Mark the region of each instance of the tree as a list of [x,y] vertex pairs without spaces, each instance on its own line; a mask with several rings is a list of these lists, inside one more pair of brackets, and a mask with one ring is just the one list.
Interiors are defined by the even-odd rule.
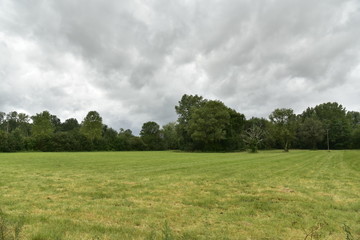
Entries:
[[360,112],[352,111],[348,111],[346,114],[346,116],[349,120],[352,127],[355,128],[359,126],[360,126]]
[[243,143],[242,136],[244,129],[246,121],[246,119],[244,115],[235,111],[234,109],[228,108],[227,107],[229,115],[230,116],[229,121],[225,130],[226,134],[226,136],[224,140],[222,140],[223,145],[222,149],[224,150],[231,151],[241,149],[243,149]]
[[178,116],[177,125],[177,131],[179,139],[179,147],[184,150],[193,150],[194,148],[194,143],[190,133],[189,126],[189,122],[192,117],[193,112],[205,104],[207,100],[204,100],[202,96],[194,95],[185,95],[187,94],[183,95],[177,106],[175,106],[175,109]]
[[245,116],[225,106],[222,102],[204,99],[200,96],[188,95],[184,94],[181,99],[178,106],[175,106],[176,113],[178,114],[178,118],[176,127],[180,149],[185,150],[199,150],[222,151],[228,151],[242,148],[243,144],[241,139],[241,135],[244,130],[245,122],[246,121]]
[[0,130],[0,152],[9,152],[9,146],[8,142],[9,134],[6,132],[2,130]]
[[253,126],[245,131],[244,137],[244,141],[245,143],[252,153],[256,153],[258,151],[258,147],[261,142],[263,141],[264,135],[264,131],[260,126],[254,125]]
[[66,119],[64,123],[62,123],[60,128],[62,132],[63,131],[65,132],[68,131],[76,131],[80,129],[80,125],[77,120],[78,119],[72,118],[68,119]]
[[351,140],[350,147],[359,149],[360,147],[360,112],[350,111],[348,112],[347,112],[346,116],[349,120],[351,127]]
[[118,135],[115,146],[116,148],[116,150],[125,151],[130,151],[135,150],[139,151],[146,150],[147,147],[143,141],[142,138],[133,135],[131,130],[129,129],[123,130],[125,129],[121,128],[118,134]]
[[276,134],[274,130],[274,124],[269,121],[268,119],[262,118],[253,117],[245,122],[245,129],[247,130],[253,127],[254,125],[262,129],[263,133],[263,140],[259,143],[258,148],[261,149],[270,149],[274,147],[276,142],[275,138]]
[[31,128],[30,122],[30,118],[27,114],[23,113],[19,113],[18,116],[18,127],[22,136],[26,137],[30,136]]
[[49,136],[53,133],[55,128],[54,127],[52,123],[52,115],[47,111],[43,111],[43,112],[31,117],[32,121],[33,121],[32,128],[32,136],[36,138],[37,137]]
[[8,143],[11,150],[10,151],[14,152],[18,151],[25,150],[24,142],[24,138],[20,129],[18,128],[17,128],[9,134]]
[[120,128],[120,130],[118,134],[115,146],[115,149],[121,151],[133,150],[130,143],[132,138],[134,137],[131,130],[129,129],[124,130],[123,128]]
[[[302,118],[310,117],[314,117],[322,123],[325,130],[328,134],[330,148],[340,149],[345,148],[349,146],[349,141],[351,133],[351,118],[347,117],[346,113],[346,109],[341,105],[335,102],[329,102],[318,105],[313,108],[309,108],[301,114]],[[321,148],[327,148],[327,140],[325,136],[321,144]]]
[[294,114],[292,109],[289,109],[283,108],[281,109],[276,109],[271,113],[269,117],[270,121],[274,124],[276,137],[283,147],[284,151],[288,153],[291,142],[295,136],[295,114]]
[[12,111],[7,114],[3,113],[0,112],[0,129],[8,133],[11,133],[16,130],[19,129],[17,134],[19,134],[23,137],[26,137],[30,135],[30,125],[29,123],[30,119],[28,115],[24,113],[17,113],[16,111]]
[[80,132],[85,136],[92,141],[95,139],[103,137],[102,136],[102,129],[103,125],[102,123],[102,119],[98,112],[94,111],[90,111],[84,119],[81,125]]
[[148,150],[162,150],[163,148],[163,143],[160,134],[160,127],[156,122],[150,121],[145,123],[144,123],[140,132],[140,134],[141,138],[148,148]]
[[116,144],[118,135],[117,131],[113,129],[108,127],[107,125],[103,125],[103,129],[102,136],[105,142],[105,146],[106,145],[104,150],[115,150],[116,148]]
[[[5,133],[6,129],[6,113],[2,112],[0,112],[0,131],[4,131]],[[1,142],[0,143],[1,146]],[[0,140],[1,141],[1,138]],[[0,148],[1,150],[1,147]]]
[[48,143],[46,147],[47,148],[42,151],[49,151],[53,152],[54,151],[58,152],[65,151],[81,151],[81,148],[80,148],[76,138],[69,132],[57,132],[52,135],[50,139],[48,139]]
[[5,120],[6,114],[5,112],[0,112],[0,125],[2,125],[3,124]]
[[137,136],[134,136],[129,139],[130,141],[129,140],[130,146],[130,150],[134,150],[139,151],[147,150],[147,146],[148,147],[143,141],[142,138]]
[[208,100],[204,100],[202,96],[194,95],[185,95],[187,94],[183,95],[180,101],[178,106],[175,106],[176,113],[179,115],[178,120],[179,124],[186,124],[190,121],[191,117],[192,114],[195,109],[199,108],[204,105],[204,103]]
[[194,111],[189,122],[189,132],[192,139],[197,145],[197,148],[201,150],[221,150],[221,140],[226,139],[226,130],[229,124],[230,116],[228,109],[222,102],[210,100],[206,102],[203,106],[196,109]]
[[55,128],[53,125],[52,120],[52,115],[47,111],[43,111],[43,112],[31,117],[31,118],[33,122],[31,130],[32,134],[32,145],[34,149],[34,150],[47,151],[51,151],[51,138],[54,132]]
[[176,123],[174,122],[170,122],[162,127],[162,134],[164,142],[165,148],[166,149],[178,149],[179,146],[177,133],[176,128]]
[[360,126],[357,126],[357,127],[353,129],[351,136],[351,148],[358,149],[360,149]]
[[57,132],[61,130],[61,124],[62,126],[61,121],[56,115],[51,115],[51,120],[52,124],[54,127],[54,131]]
[[299,129],[299,133],[298,133],[300,141],[304,144],[304,147],[309,148],[315,149],[317,148],[317,144],[321,142],[324,138],[325,132],[325,130],[321,121],[314,118],[306,118],[303,123],[300,124]]
[[13,112],[9,112],[6,116],[6,132],[10,133],[15,130],[18,126],[18,113],[15,111],[11,111]]

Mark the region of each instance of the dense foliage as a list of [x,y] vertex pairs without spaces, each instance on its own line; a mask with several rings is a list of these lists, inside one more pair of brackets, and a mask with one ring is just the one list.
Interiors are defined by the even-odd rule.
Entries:
[[324,103],[307,109],[299,115],[294,114],[293,109],[276,109],[269,115],[269,119],[261,118],[253,118],[246,120],[245,116],[228,107],[220,101],[214,100],[209,100],[197,95],[183,95],[175,109],[178,119],[161,127],[158,123],[151,121],[144,123],[140,132],[140,136],[135,136],[130,129],[121,129],[117,131],[103,124],[102,118],[98,112],[90,111],[80,124],[75,118],[67,119],[63,122],[56,116],[46,111],[30,116],[24,113],[11,112],[7,114],[0,111],[0,152],[30,151],[117,151],[140,150],[157,150],[178,149],[188,151],[232,151],[250,149],[253,153],[260,149],[283,149],[287,152],[289,148],[310,149],[343,149],[360,148],[360,113],[346,110],[343,106],[337,103]]

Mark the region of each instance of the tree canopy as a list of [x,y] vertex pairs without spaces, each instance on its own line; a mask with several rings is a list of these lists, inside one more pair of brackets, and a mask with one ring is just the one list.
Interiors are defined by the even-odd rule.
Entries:
[[160,127],[156,122],[150,121],[145,123],[144,123],[140,132],[140,134],[141,138],[147,147],[148,150],[159,150],[163,149],[163,144],[161,136]]
[[96,139],[100,139],[102,135],[102,129],[103,125],[102,122],[102,118],[98,112],[94,111],[90,111],[84,119],[81,126],[80,131],[81,133],[92,141]]
[[196,143],[198,148],[202,150],[218,150],[220,147],[221,141],[226,138],[226,129],[229,124],[230,116],[228,109],[222,102],[218,101],[208,101],[201,106],[195,109],[189,121],[189,133],[192,140]]
[[284,151],[288,151],[291,144],[295,136],[295,114],[294,114],[292,109],[289,109],[283,108],[281,109],[275,109],[269,116],[270,121],[274,124],[274,134],[279,143],[281,144],[284,150]]

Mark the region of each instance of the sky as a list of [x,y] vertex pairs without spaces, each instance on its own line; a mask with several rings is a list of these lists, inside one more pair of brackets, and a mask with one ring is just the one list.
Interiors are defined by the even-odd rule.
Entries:
[[0,112],[18,111],[32,115],[47,110],[61,119],[76,118],[81,122],[88,112],[94,110],[99,112],[105,124],[117,130],[130,128],[136,133],[146,121],[154,121],[161,125],[177,120],[175,108],[183,94],[197,94],[209,99],[219,100],[247,117],[267,117],[275,108],[291,108],[297,113],[325,102],[338,102],[351,111],[360,111],[360,0],[218,0],[60,0],[0,0]]

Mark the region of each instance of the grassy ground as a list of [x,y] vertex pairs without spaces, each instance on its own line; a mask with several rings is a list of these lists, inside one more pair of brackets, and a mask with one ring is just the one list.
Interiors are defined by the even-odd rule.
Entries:
[[244,153],[200,153],[154,152],[56,153],[26,153],[0,154],[0,206],[9,222],[9,226],[23,216],[24,225],[21,233],[22,239],[42,240],[47,239],[228,239],[346,239],[344,224],[349,227],[356,240],[360,235],[360,151],[292,151],[288,153],[277,151],[268,151],[256,154]]

